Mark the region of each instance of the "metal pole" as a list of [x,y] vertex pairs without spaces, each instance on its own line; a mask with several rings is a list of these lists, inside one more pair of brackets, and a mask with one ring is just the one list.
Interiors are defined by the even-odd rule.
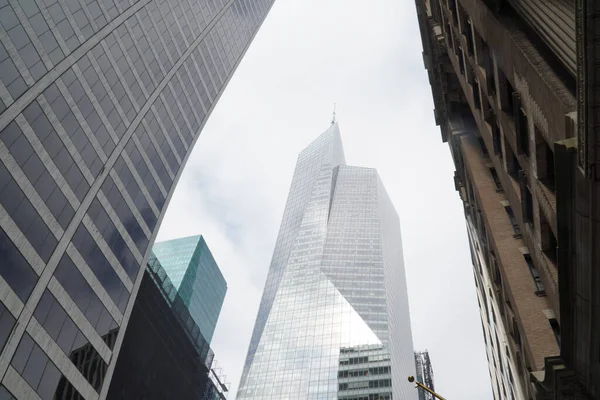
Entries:
[[446,400],[445,398],[438,394],[421,383],[420,382],[416,382],[415,381],[415,378],[413,376],[409,376],[408,379],[408,381],[412,383],[413,382],[415,382],[415,384],[415,388],[420,388],[430,393],[440,400]]

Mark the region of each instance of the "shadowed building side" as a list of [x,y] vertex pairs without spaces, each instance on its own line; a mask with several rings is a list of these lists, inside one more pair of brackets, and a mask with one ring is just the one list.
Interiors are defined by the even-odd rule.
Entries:
[[599,211],[598,146],[598,106],[594,101],[597,88],[598,29],[594,30],[600,6],[598,2],[582,0],[556,0],[541,2],[529,0],[415,0],[423,45],[423,56],[432,91],[436,124],[440,126],[443,141],[448,142],[456,168],[455,184],[464,205],[493,392],[497,399],[589,399],[599,395],[600,369],[600,323],[598,294],[600,290],[598,218]]
[[124,342],[116,364],[115,374],[110,385],[107,399],[164,399],[168,398],[187,399],[201,399],[209,385],[209,375],[214,356],[198,325],[194,322],[189,309],[157,259],[153,256],[148,263],[125,336]]

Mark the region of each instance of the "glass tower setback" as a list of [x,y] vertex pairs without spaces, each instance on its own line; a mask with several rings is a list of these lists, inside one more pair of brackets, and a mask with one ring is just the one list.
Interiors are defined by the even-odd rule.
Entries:
[[152,251],[162,266],[189,311],[191,316],[200,329],[204,337],[210,344],[227,290],[227,284],[204,239],[201,235],[155,243]]
[[361,368],[371,368],[371,363],[380,361],[387,367],[386,390],[396,399],[416,399],[416,393],[405,378],[414,372],[414,359],[401,242],[399,218],[375,169],[346,166],[338,126],[334,124],[299,154],[297,163],[239,387],[237,399],[328,399],[349,398],[360,393],[339,379],[340,368],[354,374],[354,368],[341,368],[350,349],[377,349],[371,353],[365,351]]
[[[208,117],[271,6],[274,0],[0,0],[0,321],[0,395],[31,399],[73,398],[96,399],[105,396],[143,272],[143,266],[180,173]],[[98,369],[80,368],[72,360],[82,347],[97,353]]]

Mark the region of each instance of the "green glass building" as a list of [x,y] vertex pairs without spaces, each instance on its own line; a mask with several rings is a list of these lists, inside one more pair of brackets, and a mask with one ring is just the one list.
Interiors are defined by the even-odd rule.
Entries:
[[210,343],[215,329],[227,289],[227,284],[202,235],[195,236],[155,243],[152,251],[163,267],[174,286],[190,312],[191,317],[198,326],[205,339]]

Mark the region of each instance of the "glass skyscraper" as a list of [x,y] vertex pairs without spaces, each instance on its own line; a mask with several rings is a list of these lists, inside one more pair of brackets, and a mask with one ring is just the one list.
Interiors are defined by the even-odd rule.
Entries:
[[[241,380],[237,399],[274,399],[323,400],[368,398],[369,388],[351,388],[338,379],[340,369],[351,373],[362,368],[389,367],[381,379],[390,379],[393,399],[416,399],[417,393],[407,381],[407,376],[414,374],[414,356],[404,269],[399,218],[375,169],[346,166],[338,125],[334,124],[299,155]],[[341,367],[348,349],[365,349],[361,363],[354,368]],[[370,355],[379,359],[369,359]]]
[[[416,373],[415,377],[418,382],[422,383],[431,390],[435,390],[434,383],[433,369],[432,366],[428,351],[427,350],[420,352],[415,352],[415,357]],[[425,391],[418,387],[419,400],[436,400],[436,397],[432,394]]]
[[204,337],[210,344],[227,290],[227,284],[202,235],[200,235],[155,243],[152,250],[168,276]]
[[[207,118],[271,6],[274,0],[0,0],[0,398],[36,399],[104,399],[143,272],[143,266],[179,176]],[[96,369],[81,368],[70,359],[83,347],[97,353],[92,356],[102,361]]]

